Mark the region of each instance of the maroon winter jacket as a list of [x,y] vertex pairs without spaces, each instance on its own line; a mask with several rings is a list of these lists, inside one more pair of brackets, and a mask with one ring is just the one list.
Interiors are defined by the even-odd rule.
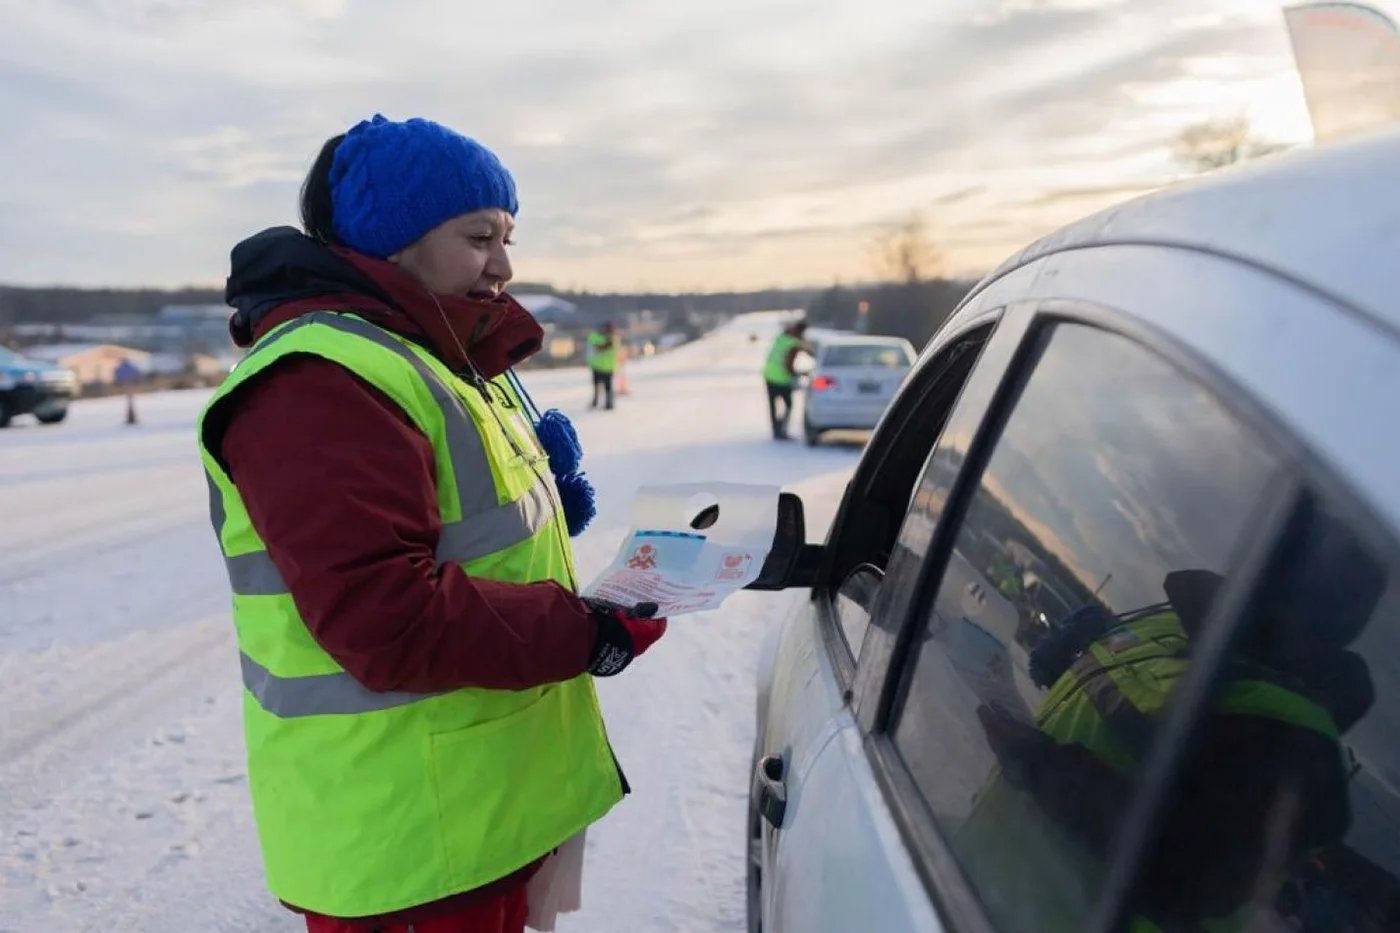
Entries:
[[[554,582],[523,584],[472,579],[455,564],[438,568],[434,557],[440,529],[432,445],[393,401],[339,365],[311,355],[282,359],[234,395],[206,427],[206,443],[229,469],[253,521],[314,639],[347,671],[370,690],[429,692],[466,687],[520,689],[571,679],[586,670],[597,627],[580,598]],[[314,310],[351,310],[422,345],[458,372],[467,368],[453,330],[485,376],[493,377],[540,349],[543,331],[523,308],[507,297],[487,302],[438,296],[442,311],[420,284],[391,264],[315,243],[291,228],[274,228],[236,246],[226,297],[236,310],[230,325],[236,342],[245,347],[272,327]],[[539,862],[481,889],[384,917],[364,918],[366,929],[387,921],[403,923],[451,912],[469,902],[498,896],[526,882]]]

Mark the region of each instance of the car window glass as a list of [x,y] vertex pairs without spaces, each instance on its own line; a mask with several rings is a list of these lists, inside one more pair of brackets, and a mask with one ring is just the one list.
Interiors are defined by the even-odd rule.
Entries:
[[985,324],[946,346],[911,377],[902,377],[904,402],[895,401],[886,415],[887,430],[873,438],[862,459],[862,464],[878,464],[878,473],[860,486],[866,491],[858,500],[846,502],[831,532],[828,547],[834,557],[833,570],[824,587],[829,594],[860,564],[869,563],[885,571],[911,496],[937,437],[982,353],[991,328]]
[[[1079,325],[1057,324],[996,442],[956,533],[927,618],[916,638],[911,669],[893,725],[893,740],[939,827],[995,924],[1006,931],[1081,930],[1093,909],[1160,712],[1189,663],[1191,641],[1276,465],[1274,457],[1203,388],[1143,348],[1119,336]],[[935,454],[928,477],[957,474]],[[920,493],[941,499],[948,493],[930,488]]]
[[822,358],[822,365],[830,367],[848,366],[855,367],[907,368],[911,363],[907,350],[902,345],[860,344],[838,345],[828,347]]
[[[1166,812],[1154,862],[1142,876],[1134,901],[1138,914],[1163,904],[1155,913],[1184,927],[1210,917],[1223,927],[1261,933],[1377,933],[1400,930],[1400,624],[1400,574],[1331,510],[1313,509],[1294,533],[1285,560],[1263,585],[1256,614],[1233,647],[1214,706],[1175,799]],[[1168,865],[1191,864],[1186,886],[1167,874]]]
[[858,661],[862,644],[871,619],[871,612],[880,586],[883,580],[883,572],[872,564],[862,564],[849,574],[836,593],[834,608],[839,628],[853,658]]

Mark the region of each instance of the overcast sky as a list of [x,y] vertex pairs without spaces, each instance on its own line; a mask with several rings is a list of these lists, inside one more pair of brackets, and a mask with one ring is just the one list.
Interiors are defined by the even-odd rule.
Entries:
[[232,243],[266,226],[295,222],[297,187],[320,142],[372,113],[435,118],[494,147],[517,177],[521,193],[517,277],[597,290],[745,288],[867,278],[874,271],[871,243],[880,226],[922,209],[955,271],[982,271],[1042,232],[1174,175],[1167,147],[1177,128],[1200,119],[1246,114],[1263,134],[1282,141],[1306,141],[1310,130],[1278,3],[1267,0],[727,0],[666,4],[645,0],[503,0],[499,3],[408,0],[0,0],[0,283],[164,286],[222,283]]

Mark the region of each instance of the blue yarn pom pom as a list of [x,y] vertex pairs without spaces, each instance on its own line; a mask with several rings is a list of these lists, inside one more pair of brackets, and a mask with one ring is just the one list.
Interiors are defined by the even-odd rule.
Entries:
[[586,529],[596,515],[596,493],[594,488],[581,472],[568,472],[555,478],[560,497],[560,504],[564,512],[569,536],[576,537]]
[[576,431],[570,420],[561,412],[556,409],[550,409],[542,414],[536,426],[536,433],[541,444],[548,456],[551,471],[558,479],[577,471],[580,465],[583,451]]
[[557,409],[551,409],[541,414],[535,426],[536,435],[548,459],[560,497],[560,506],[564,513],[569,535],[574,538],[586,529],[596,515],[596,490],[579,470],[583,452],[576,430],[569,419]]

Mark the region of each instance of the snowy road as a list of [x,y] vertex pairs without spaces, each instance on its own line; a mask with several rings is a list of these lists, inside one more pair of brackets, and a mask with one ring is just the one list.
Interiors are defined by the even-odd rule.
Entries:
[[[63,426],[41,429],[24,423],[0,433],[0,933],[67,931],[283,931],[303,928],[266,894],[246,799],[237,666],[223,574],[208,522],[191,427],[205,393],[187,392],[141,398],[141,426],[122,426],[123,405],[108,399],[81,403]],[[677,619],[666,639],[623,676],[599,683],[613,739],[636,792],[590,833],[584,911],[560,922],[563,933],[719,931],[743,929],[744,811],[753,723],[753,673],[758,644],[797,596],[741,593],[718,612]],[[559,407],[576,419],[587,451],[585,466],[600,492],[600,518],[576,544],[584,579],[602,569],[625,528],[631,496],[640,483],[714,479],[780,484],[805,495],[813,540],[825,529],[859,451],[855,446],[815,449],[769,442],[758,366],[767,341],[750,342],[739,327],[664,356],[632,365],[632,390],[615,412],[588,411],[586,375],[562,371],[529,375],[526,381],[542,405]]]

